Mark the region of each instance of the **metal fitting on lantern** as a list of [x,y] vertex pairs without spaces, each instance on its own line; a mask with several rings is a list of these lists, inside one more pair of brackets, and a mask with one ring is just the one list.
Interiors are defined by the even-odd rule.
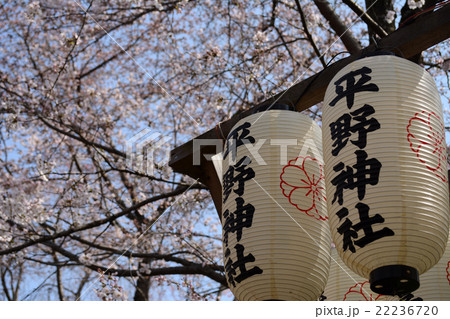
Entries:
[[370,286],[372,291],[380,294],[401,296],[416,290],[420,287],[419,278],[419,274],[416,268],[402,265],[392,265],[388,266],[383,266],[373,270],[370,274]]

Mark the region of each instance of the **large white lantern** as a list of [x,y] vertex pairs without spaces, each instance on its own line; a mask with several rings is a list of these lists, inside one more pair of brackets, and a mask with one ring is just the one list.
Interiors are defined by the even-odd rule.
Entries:
[[381,294],[406,294],[419,287],[419,275],[425,272],[438,262],[445,250],[449,229],[449,198],[445,140],[442,109],[438,92],[432,77],[421,67],[407,60],[391,55],[382,55],[359,59],[343,68],[332,80],[326,91],[323,109],[323,139],[328,210],[332,235],[339,254],[346,265],[361,276],[370,280],[372,290]]
[[327,217],[320,127],[307,116],[290,110],[274,109],[253,114],[239,121],[233,128],[227,139],[223,156],[223,201],[222,216],[224,261],[226,276],[230,289],[238,300],[317,300],[325,286],[329,268],[331,237]]

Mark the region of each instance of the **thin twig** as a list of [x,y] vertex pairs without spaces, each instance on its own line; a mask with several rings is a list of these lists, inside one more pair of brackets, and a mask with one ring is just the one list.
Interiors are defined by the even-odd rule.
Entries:
[[320,52],[308,28],[306,19],[304,13],[300,4],[299,0],[295,0],[297,7],[298,10],[300,14],[303,27],[305,33],[314,50],[314,51],[321,62],[323,67],[326,68],[327,64],[324,57]]
[[382,27],[365,12],[363,8],[362,8],[356,3],[351,0],[342,0],[344,4],[345,4],[359,16],[368,26],[375,33],[381,38],[387,36],[388,34]]

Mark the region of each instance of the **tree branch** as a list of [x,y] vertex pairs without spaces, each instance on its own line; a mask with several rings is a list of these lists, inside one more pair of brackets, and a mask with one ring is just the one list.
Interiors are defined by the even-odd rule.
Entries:
[[308,28],[306,19],[303,11],[299,2],[299,0],[295,0],[297,7],[298,12],[299,10],[304,31],[315,52],[317,56],[320,60],[322,64],[322,65],[325,69],[327,66],[326,62],[323,55],[320,52]]
[[94,228],[107,223],[111,222],[140,208],[152,202],[162,199],[179,195],[186,191],[190,189],[196,189],[198,184],[194,184],[189,187],[181,186],[177,187],[174,191],[164,194],[159,195],[149,198],[118,213],[103,219],[97,220],[79,227],[70,228],[64,231],[57,233],[53,235],[44,235],[39,238],[29,241],[17,246],[7,249],[0,251],[0,256],[8,254],[19,251],[23,249],[36,244],[43,243],[59,238],[71,235],[71,234],[89,229]]
[[344,4],[345,4],[353,11],[366,23],[368,27],[374,31],[380,38],[388,35],[388,33],[371,17],[366,13],[362,7],[361,7],[356,3],[351,0],[342,0]]
[[88,283],[90,276],[90,271],[86,271],[84,276],[81,280],[77,290],[74,296],[74,298],[77,302],[78,301],[80,300],[82,291],[84,286]]
[[124,158],[126,158],[126,154],[114,148],[94,142],[88,140],[81,136],[82,135],[77,136],[69,132],[67,132],[51,124],[45,119],[41,116],[37,115],[38,119],[43,122],[46,126],[57,132],[79,141],[87,145],[93,146],[95,147]]
[[56,270],[57,288],[58,294],[60,301],[62,301],[66,300],[65,296],[64,295],[64,289],[62,281],[61,270],[61,268],[59,264],[58,266],[59,261],[56,255],[56,253],[53,253],[53,257],[54,261],[56,264]]
[[[178,252],[169,254],[151,253],[143,253],[133,252],[129,250],[121,250],[110,247],[103,246],[81,238],[77,236],[71,235],[70,237],[75,240],[81,243],[89,246],[93,248],[113,253],[114,254],[131,258],[133,257],[138,258],[143,258],[153,260],[162,260],[174,262],[178,263],[182,265],[189,265],[191,262],[185,259],[174,256],[183,253],[191,253],[189,252]],[[211,264],[210,267],[214,269],[219,271],[223,271],[223,267]]]
[[[204,275],[227,287],[228,286],[224,275],[217,272],[210,267],[200,264],[191,262],[187,262],[185,266],[166,267],[150,269],[149,277],[164,275],[190,274],[197,275]],[[105,274],[122,277],[135,277],[142,274],[136,269],[122,269],[107,267],[91,264],[84,264],[84,266],[95,271],[100,271]],[[49,247],[73,261],[80,262],[79,257],[56,244],[52,242],[45,242],[43,244]]]
[[6,282],[6,274],[7,268],[3,270],[2,268],[1,273],[1,279],[3,290],[8,301],[12,301],[13,300],[9,293],[9,291]]
[[97,65],[86,71],[81,73],[78,77],[80,80],[85,77],[90,75],[92,73],[103,67],[120,56],[127,52],[134,46],[138,43],[138,39],[130,44],[122,50],[118,51],[118,52],[107,59],[101,62]]
[[[386,20],[387,13],[394,10],[393,0],[365,0],[366,10],[367,15],[371,17],[379,26],[389,34],[395,31],[395,18],[390,21]],[[375,35],[379,35],[376,30],[370,25],[368,25],[369,41],[371,44],[375,44]]]
[[336,14],[332,8],[326,0],[314,0],[314,2],[321,13],[325,19],[329,22],[330,26],[340,38],[347,49],[351,54],[356,54],[362,49],[359,43],[356,38],[354,38],[350,31],[346,26]]

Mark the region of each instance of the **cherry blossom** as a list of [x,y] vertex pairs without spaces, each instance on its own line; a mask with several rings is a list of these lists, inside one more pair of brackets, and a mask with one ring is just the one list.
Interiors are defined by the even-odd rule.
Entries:
[[395,20],[396,12],[392,10],[388,10],[386,15],[385,19],[387,23],[391,23]]
[[326,201],[325,195],[324,182],[323,167],[317,159],[308,156],[306,157],[299,157],[290,161],[284,168],[280,176],[281,182],[280,187],[284,196],[288,198],[290,203],[298,209],[306,214],[319,220],[327,220],[328,216],[323,216],[323,212],[319,212],[316,205],[321,201]]
[[423,8],[421,7],[425,4],[425,0],[407,0],[408,5],[410,9],[414,9]]
[[[416,153],[420,162],[424,163],[427,168],[435,173],[435,175],[443,181],[448,183],[447,172],[447,154],[445,141],[444,128],[442,124],[442,120],[433,112],[426,111],[422,111],[411,118],[406,129],[408,133],[407,138],[410,144],[411,150]],[[428,160],[432,153],[433,160]]]
[[[98,1],[8,0],[0,5],[0,42],[6,44],[0,47],[0,272],[5,275],[0,300],[38,300],[185,299],[233,299],[226,285],[223,264],[220,221],[205,185],[185,175],[174,173],[168,165],[156,165],[152,175],[129,166],[126,151],[127,142],[140,131],[147,128],[169,138],[165,146],[172,149],[214,127],[219,123],[306,78],[321,71],[330,60],[337,61],[345,57],[342,52],[355,53],[370,43],[368,27],[346,4],[337,0],[331,9],[338,18],[331,24],[319,10],[327,1],[281,1],[253,1],[123,0]],[[306,174],[305,167],[317,165],[316,161],[304,158],[304,163],[287,165],[286,170],[299,178],[292,181],[284,174],[280,183],[284,196],[311,218],[326,219],[317,212],[318,204],[325,200],[320,166],[316,167],[317,175]],[[449,99],[446,71],[450,45],[444,41],[423,53],[423,64],[435,78],[442,98]],[[321,124],[321,103],[304,112]],[[406,15],[396,7],[397,21],[412,13],[406,0]],[[381,25],[393,14],[372,17]],[[394,8],[392,1],[382,2],[386,13]],[[343,34],[334,29],[336,25],[347,31]],[[302,24],[301,11],[307,22]]]
[[98,296],[104,301],[120,301],[127,300],[127,295],[123,288],[119,285],[117,277],[110,275],[104,275],[102,272],[99,279],[100,284],[100,288],[95,290]]

